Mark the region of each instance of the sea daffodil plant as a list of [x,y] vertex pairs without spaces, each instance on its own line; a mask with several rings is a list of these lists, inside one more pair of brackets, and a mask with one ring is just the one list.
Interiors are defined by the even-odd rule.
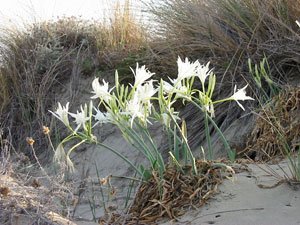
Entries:
[[[76,114],[69,112],[69,102],[64,107],[59,103],[56,111],[52,112],[54,116],[63,122],[66,127],[70,130],[70,135],[61,142],[57,148],[56,159],[62,159],[66,160],[68,165],[73,168],[70,158],[70,153],[81,144],[86,142],[101,145],[119,156],[132,166],[145,180],[154,172],[158,172],[159,176],[162,176],[165,169],[165,163],[157,145],[150,134],[148,127],[157,122],[161,123],[167,132],[170,140],[170,155],[173,160],[181,170],[182,164],[192,164],[194,173],[198,173],[195,163],[195,159],[188,143],[187,136],[187,130],[185,122],[181,120],[181,127],[179,124],[179,113],[175,111],[173,104],[177,101],[189,102],[197,106],[205,115],[205,124],[208,142],[210,159],[212,159],[212,154],[208,126],[209,121],[213,124],[222,135],[216,124],[213,121],[215,104],[227,101],[236,101],[241,108],[245,110],[239,101],[248,100],[253,100],[251,97],[247,96],[245,90],[247,86],[239,90],[234,89],[233,95],[224,99],[214,101],[212,98],[216,81],[216,77],[209,67],[209,63],[203,65],[197,60],[191,63],[187,57],[184,61],[178,56],[178,76],[174,79],[156,81],[152,79],[153,74],[144,66],[139,67],[137,63],[135,70],[131,69],[134,75],[135,80],[133,85],[126,85],[119,82],[118,72],[115,73],[115,86],[109,89],[109,84],[104,80],[100,83],[99,78],[95,78],[92,84],[92,100],[89,104],[89,108],[86,103]],[[116,150],[99,142],[93,134],[93,130],[99,123],[110,123],[116,125],[121,131],[125,139],[130,143],[147,158],[150,163],[150,169],[145,169],[143,165],[135,165]],[[67,141],[78,139],[80,141],[64,154],[63,146]],[[201,89],[194,88],[194,83],[197,78],[201,84]],[[68,116],[75,118],[75,130],[69,120]],[[100,111],[100,106],[105,109],[105,111]]]

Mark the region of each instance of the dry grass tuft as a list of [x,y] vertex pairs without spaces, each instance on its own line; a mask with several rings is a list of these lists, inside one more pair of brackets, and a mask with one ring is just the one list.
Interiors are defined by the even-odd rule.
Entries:
[[[81,79],[103,75],[106,71],[115,70],[119,65],[128,68],[128,63],[134,64],[135,58],[123,64],[123,59],[138,53],[146,41],[146,33],[131,11],[129,0],[123,6],[116,6],[114,15],[110,17],[110,22],[89,21],[73,17],[64,17],[54,21],[48,21],[26,25],[24,29],[18,28],[4,28],[0,40],[0,53],[1,57],[0,74],[0,116],[1,126],[9,129],[13,136],[13,143],[17,151],[26,149],[26,137],[31,136],[36,140],[37,152],[47,149],[47,144],[43,139],[41,129],[43,125],[51,125],[52,133],[58,135],[61,131],[60,125],[52,121],[48,110],[53,108],[57,100],[66,97],[73,99],[77,97]],[[54,141],[60,137],[53,137]]]
[[264,107],[258,115],[255,127],[248,140],[247,147],[241,154],[246,154],[253,159],[266,161],[270,160],[276,156],[283,156],[287,154],[286,150],[294,152],[300,148],[300,122],[299,118],[300,112],[300,88],[288,88],[277,96],[275,96],[269,104]]
[[[162,180],[158,179],[154,173],[153,177],[148,182],[141,185],[134,199],[128,215],[129,219],[126,219],[126,224],[150,224],[154,223],[158,220],[163,218],[176,219],[190,209],[199,207],[205,204],[210,197],[216,193],[218,185],[222,183],[222,179],[225,177],[221,167],[211,162],[199,160],[197,163],[199,174],[195,176],[192,172],[192,168],[190,167],[183,168],[184,172],[179,171],[173,166],[169,166],[166,171]],[[114,214],[110,219],[109,223],[118,224],[124,218]]]
[[113,16],[110,17],[109,22],[105,21],[103,26],[102,33],[102,45],[106,46],[111,49],[126,50],[133,50],[133,49],[137,50],[141,48],[147,41],[147,35],[145,29],[142,25],[140,21],[137,20],[131,8],[131,4],[129,0],[126,0],[122,6],[119,1],[115,4],[113,12]]
[[[182,58],[186,56],[192,59],[199,59],[204,63],[210,60],[217,77],[217,83],[216,94],[219,98],[230,96],[234,83],[242,88],[247,82],[251,85],[253,96],[260,96],[261,90],[254,85],[253,78],[248,69],[247,60],[251,59],[253,63],[257,64],[266,56],[270,66],[270,78],[277,83],[281,84],[298,76],[300,61],[299,57],[300,47],[299,28],[294,21],[299,18],[300,10],[300,0],[207,0],[203,1],[195,0],[188,1],[180,0],[163,0],[156,4],[154,0],[149,5],[150,11],[154,16],[157,23],[155,29],[156,33],[159,38],[152,47],[151,61],[155,68],[159,68],[167,74],[176,74],[176,66],[170,63],[175,62],[179,54]],[[189,119],[186,120],[189,126],[194,128],[190,130],[190,139],[194,146],[198,146],[204,138],[204,133],[198,135],[204,120],[189,106],[185,113]],[[242,111],[226,104],[220,106],[215,119],[220,128],[224,131],[237,118],[241,116]],[[263,86],[264,91],[268,94],[269,88],[266,82]],[[249,106],[258,102],[245,103]],[[196,120],[200,127],[194,125]]]
[[300,1],[288,0],[283,1],[281,0],[247,0],[243,1],[237,0],[212,0],[202,1],[194,0],[190,1],[178,0],[164,0],[157,4],[153,2],[149,6],[159,26],[156,26],[157,33],[162,36],[161,43],[156,50],[157,55],[163,63],[172,62],[169,57],[176,59],[178,55],[182,55],[202,59],[206,61],[211,60],[218,70],[219,74],[224,75],[232,79],[235,74],[237,77],[240,72],[245,72],[247,63],[246,61],[249,57],[257,64],[263,57],[265,53],[271,63],[273,71],[277,69],[282,72],[282,67],[286,66],[290,69],[297,67],[292,63],[299,63],[298,57],[296,57],[299,46],[299,41],[298,28],[295,22],[299,15],[300,11]]

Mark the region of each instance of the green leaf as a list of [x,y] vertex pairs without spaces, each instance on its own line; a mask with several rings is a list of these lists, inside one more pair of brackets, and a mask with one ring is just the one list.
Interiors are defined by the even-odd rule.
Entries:
[[184,138],[187,139],[187,129],[185,120],[182,120],[181,131]]
[[143,165],[140,165],[140,171],[143,175],[143,180],[148,181],[152,176],[151,172],[149,170],[144,168]]
[[183,172],[182,167],[179,162],[177,158],[176,160],[176,158],[170,150],[169,153],[169,154],[173,162],[176,166],[177,168]]

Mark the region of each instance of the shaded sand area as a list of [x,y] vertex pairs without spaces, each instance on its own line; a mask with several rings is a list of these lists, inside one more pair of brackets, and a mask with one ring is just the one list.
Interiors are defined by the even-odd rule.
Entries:
[[[299,207],[300,209],[300,195],[299,186],[278,180],[273,176],[268,175],[263,169],[275,171],[279,176],[283,176],[282,169],[288,172],[287,162],[284,161],[280,163],[281,170],[277,165],[268,166],[264,165],[244,164],[235,164],[233,167],[237,172],[233,180],[225,180],[219,187],[217,192],[203,207],[196,209],[191,209],[177,220],[169,221],[164,218],[156,224],[221,224],[227,225],[242,224],[300,224]],[[83,200],[77,207],[77,212],[80,216],[75,217],[72,221],[64,218],[62,215],[55,213],[55,194],[49,197],[49,189],[42,186],[36,187],[32,185],[26,186],[12,178],[5,176],[0,176],[1,190],[0,213],[1,219],[0,224],[30,224],[35,221],[39,217],[39,221],[45,224],[99,224],[92,221],[91,214]],[[10,191],[6,193],[3,187],[7,187]]]

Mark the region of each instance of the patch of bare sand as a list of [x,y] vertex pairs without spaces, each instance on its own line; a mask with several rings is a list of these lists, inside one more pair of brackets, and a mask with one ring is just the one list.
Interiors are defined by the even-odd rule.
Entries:
[[[168,225],[169,224],[188,224],[192,225],[201,224],[218,224],[222,225],[255,224],[263,225],[290,224],[300,224],[299,210],[300,206],[300,192],[297,185],[292,186],[287,183],[278,183],[279,180],[274,177],[269,175],[255,164],[247,164],[242,172],[236,174],[234,181],[226,180],[219,187],[219,192],[201,208],[196,209],[192,209],[176,221],[163,222],[159,221],[158,224]],[[92,220],[91,208],[85,198],[93,196],[100,196],[91,192],[91,186],[87,186],[81,202],[79,202],[72,221],[65,218],[56,213],[49,208],[49,191],[42,186],[40,187],[25,186],[17,181],[10,177],[1,176],[0,183],[2,187],[7,186],[10,190],[8,195],[2,194],[0,198],[1,206],[0,214],[6,212],[6,217],[1,217],[0,224],[30,224],[35,221],[39,220],[47,224],[71,224],[75,225],[96,224]],[[85,162],[90,165],[90,178],[96,176],[91,157],[94,161],[101,158],[103,165],[99,164],[99,170],[103,176],[113,172],[119,175],[127,175],[129,168],[121,164],[114,159],[112,154],[102,152],[95,148],[94,152],[90,150],[86,152],[91,158]],[[121,208],[124,201],[124,194],[126,193],[119,188],[119,192],[116,198],[110,201]],[[277,165],[267,166],[263,164],[259,167],[266,169],[270,168],[283,178],[284,174]],[[100,203],[95,209],[97,217],[104,212]],[[288,173],[288,163],[284,161],[280,163],[280,167]],[[112,135],[107,141],[114,141],[116,145],[120,144],[117,137]],[[10,207],[16,203],[26,204],[17,208]],[[133,158],[134,152],[129,153]],[[109,163],[111,168],[106,168]],[[240,164],[235,167],[240,168]],[[111,171],[113,167],[117,169]],[[166,221],[165,217],[162,221]]]
[[[189,224],[193,225],[200,224],[218,224],[222,225],[247,224],[258,224],[262,225],[277,224],[300,224],[299,210],[300,206],[300,191],[298,191],[297,186],[292,186],[286,183],[280,183],[279,180],[263,171],[259,166],[265,169],[271,168],[283,178],[285,174],[282,171],[277,165],[267,166],[263,164],[258,166],[253,164],[246,164],[247,170],[236,174],[234,181],[226,180],[219,187],[219,192],[201,208],[197,209],[192,209],[176,221],[161,222],[167,220],[165,218],[157,224]],[[98,147],[94,147],[82,153],[85,157],[79,157],[78,165],[81,165],[81,171],[88,171],[88,177],[93,180],[97,180],[97,172],[94,165],[97,163],[100,176],[116,175],[121,176],[127,176],[131,174],[129,166],[108,151]],[[91,210],[88,200],[92,195],[100,196],[99,190],[99,186],[94,186],[94,193],[92,192],[88,183],[86,183],[87,187],[81,200],[76,209],[74,221],[77,224],[84,224],[84,222],[75,220],[92,221],[93,216]],[[125,155],[136,162],[145,162],[143,156],[138,153],[129,145],[124,142],[119,133],[114,131],[110,136],[109,134],[103,142],[119,149]],[[123,180],[115,183],[118,190],[117,194],[111,201],[112,206],[118,206],[120,211],[123,207],[127,189],[128,181]],[[96,208],[96,217],[105,215],[102,204],[98,204]],[[278,165],[287,173],[289,174],[288,163],[285,160]],[[101,202],[100,197],[97,202]]]
[[[278,180],[266,173],[256,165],[250,164],[249,166],[250,172],[247,171],[236,174],[234,182],[227,180],[221,185],[219,187],[219,193],[203,207],[199,209],[190,211],[183,216],[176,222],[172,222],[160,223],[165,225],[170,224],[183,224],[196,225],[200,224],[241,225],[239,224],[247,225],[260,224],[258,225],[300,224],[299,207],[300,209],[300,191],[297,186],[292,186],[285,183],[280,183],[276,186]],[[277,165],[273,165],[269,167],[275,170],[279,175],[284,175]],[[287,162],[279,163],[285,171],[288,171]],[[264,165],[259,165],[264,168],[268,168]]]
[[[109,217],[111,213],[115,212],[124,216],[124,209],[129,190],[132,180],[126,178],[133,178],[135,173],[130,165],[110,151],[101,146],[91,145],[85,149],[76,152],[72,158],[77,172],[74,175],[74,182],[80,184],[77,189],[76,195],[78,199],[78,202],[75,207],[73,213],[74,220],[92,221],[96,218],[103,217]],[[145,166],[149,164],[144,155],[125,141],[120,132],[114,127],[109,125],[102,128],[95,135],[102,138],[101,142],[106,145],[114,149],[130,160],[135,166],[141,165]],[[161,130],[158,124],[154,124],[150,131],[158,147],[162,141],[163,135],[161,134]],[[131,202],[134,197],[136,189],[140,181],[136,181],[130,195],[129,199]],[[102,185],[100,183],[100,179],[110,177],[110,184]]]

